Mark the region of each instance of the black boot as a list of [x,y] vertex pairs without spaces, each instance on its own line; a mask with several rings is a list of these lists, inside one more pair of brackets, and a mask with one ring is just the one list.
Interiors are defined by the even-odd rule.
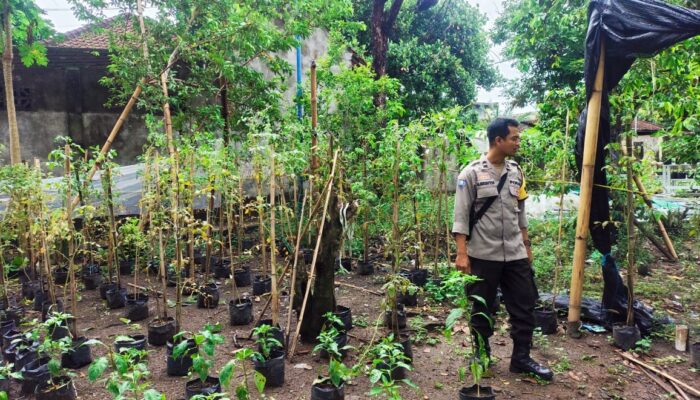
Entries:
[[514,344],[514,346],[510,366],[510,372],[519,373],[530,373],[535,375],[542,379],[549,381],[553,380],[553,374],[550,369],[538,363],[531,358],[529,354],[530,352],[530,345]]

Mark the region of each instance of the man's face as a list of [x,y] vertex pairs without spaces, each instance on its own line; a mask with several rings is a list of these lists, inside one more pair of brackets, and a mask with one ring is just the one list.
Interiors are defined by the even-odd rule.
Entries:
[[509,134],[504,138],[496,137],[496,144],[500,151],[507,156],[514,156],[519,149],[521,140],[520,133],[517,127],[509,126]]

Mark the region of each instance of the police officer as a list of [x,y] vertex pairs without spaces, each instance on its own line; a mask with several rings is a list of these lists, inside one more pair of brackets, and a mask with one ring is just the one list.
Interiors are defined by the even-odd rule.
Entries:
[[[516,162],[505,159],[516,154],[520,145],[519,123],[513,119],[497,118],[487,128],[489,147],[488,153],[464,168],[458,176],[454,212],[453,233],[457,246],[456,268],[462,272],[476,275],[480,280],[468,288],[468,294],[481,297],[489,305],[494,303],[500,284],[510,320],[513,349],[509,371],[519,373],[531,373],[549,381],[554,377],[550,369],[534,361],[529,355],[534,327],[534,308],[538,295],[531,266],[532,255],[528,238],[525,205],[526,198],[524,174]],[[475,300],[471,322],[476,334],[483,339],[486,353],[490,356],[489,338],[493,333],[490,308]]]

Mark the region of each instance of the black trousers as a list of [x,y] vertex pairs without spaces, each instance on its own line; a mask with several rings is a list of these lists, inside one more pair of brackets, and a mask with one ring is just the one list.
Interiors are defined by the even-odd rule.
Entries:
[[530,346],[535,325],[534,320],[534,310],[538,295],[537,289],[534,281],[534,273],[528,259],[506,262],[488,261],[470,257],[472,274],[482,279],[466,288],[468,296],[477,296],[483,299],[485,304],[470,297],[473,304],[471,323],[473,328],[486,342],[493,334],[493,320],[491,311],[500,285],[511,325],[511,337],[515,345],[522,346]]

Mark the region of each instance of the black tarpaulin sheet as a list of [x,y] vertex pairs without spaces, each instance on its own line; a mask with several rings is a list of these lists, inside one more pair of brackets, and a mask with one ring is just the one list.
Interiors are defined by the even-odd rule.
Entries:
[[[654,0],[592,0],[589,5],[589,25],[586,38],[584,72],[587,102],[591,96],[598,65],[601,46],[601,42],[605,42],[605,62],[603,96],[601,109],[594,177],[594,184],[606,185],[607,181],[604,169],[606,153],[605,147],[610,141],[609,104],[608,93],[614,89],[637,57],[652,55],[678,42],[700,34],[700,12]],[[592,238],[596,247],[602,254],[610,253],[611,243],[610,233],[612,223],[602,227],[601,222],[609,220],[608,189],[594,186],[591,203],[590,225]],[[581,169],[587,114],[587,109],[581,114],[577,135],[576,146],[577,166]]]
[[[594,176],[594,185],[607,185],[607,178],[604,170],[606,154],[605,146],[611,141],[609,103],[608,93],[615,88],[638,56],[650,56],[678,42],[700,34],[700,12],[654,0],[591,0],[588,11],[589,23],[585,45],[585,55],[584,72],[587,102],[591,97],[599,60],[601,45],[604,41],[605,56],[604,80]],[[594,186],[592,193],[590,220],[591,237],[596,248],[605,255],[610,253],[612,244],[611,233],[614,224],[601,224],[610,219],[607,189],[599,186]],[[580,116],[575,149],[578,169],[581,170],[586,125],[587,109]]]

